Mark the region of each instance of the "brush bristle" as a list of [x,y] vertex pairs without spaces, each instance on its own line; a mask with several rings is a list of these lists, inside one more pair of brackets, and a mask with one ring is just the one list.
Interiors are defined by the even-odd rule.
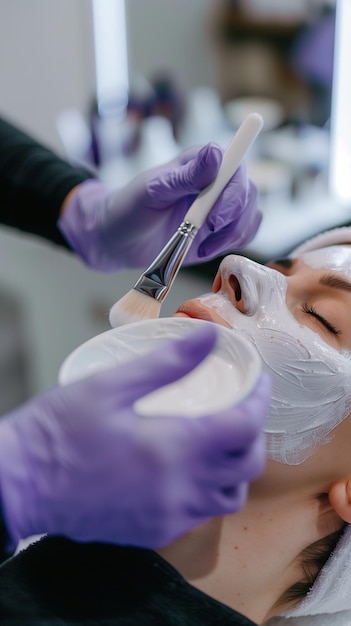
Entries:
[[158,318],[160,313],[161,303],[153,298],[134,289],[129,292],[113,305],[109,313],[109,319],[110,323],[113,328],[145,319],[153,319]]

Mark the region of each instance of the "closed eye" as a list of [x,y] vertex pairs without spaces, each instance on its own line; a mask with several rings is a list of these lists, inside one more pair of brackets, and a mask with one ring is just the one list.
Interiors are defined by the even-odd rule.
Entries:
[[319,314],[317,312],[314,308],[313,306],[309,306],[306,302],[302,307],[303,312],[307,314],[312,316],[325,326],[325,327],[331,334],[335,335],[339,335],[342,331],[337,329],[327,320]]
[[286,257],[285,257],[281,259],[276,259],[271,261],[269,265],[277,265],[284,268],[289,269],[294,265],[294,260],[290,258]]
[[290,275],[290,274],[293,270],[296,263],[296,259],[289,258],[285,258],[273,260],[268,263],[267,262],[267,266],[273,269],[274,269],[284,275]]

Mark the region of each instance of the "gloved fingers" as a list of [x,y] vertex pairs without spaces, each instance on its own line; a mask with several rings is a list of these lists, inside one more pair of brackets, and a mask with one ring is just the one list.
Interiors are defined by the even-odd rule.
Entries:
[[232,251],[243,247],[254,237],[258,229],[262,219],[262,213],[258,208],[256,199],[257,195],[257,191],[255,187],[250,193],[250,198],[246,203],[239,197],[228,197],[228,193],[224,195],[221,200],[217,202],[200,231],[186,259],[188,264],[197,260],[203,260],[212,258]]
[[196,422],[198,430],[198,450],[205,455],[210,454],[212,458],[223,459],[239,454],[251,445],[263,428],[270,400],[271,384],[269,376],[263,372],[254,388],[246,399],[216,415],[199,418]]
[[240,247],[251,241],[258,229],[262,219],[262,213],[258,207],[256,198],[257,196],[257,189],[251,197],[250,201],[248,201],[245,209],[238,218],[233,235],[233,239],[236,243],[237,247]]
[[[247,500],[248,488],[248,483],[243,481],[235,485],[231,485],[220,488],[202,487],[198,492],[193,494],[192,500],[188,505],[188,512],[195,520],[203,518],[207,519],[215,516],[228,514],[237,512],[244,506]],[[201,523],[199,520],[197,523]]]
[[197,194],[214,180],[221,164],[223,151],[220,147],[213,143],[209,143],[197,151],[191,159],[187,160],[177,169],[173,168],[169,168],[160,175],[160,172],[153,178],[147,182],[148,193],[153,202],[152,209],[158,209],[169,208],[169,205],[185,196],[194,195],[194,199]]
[[223,489],[237,484],[243,481],[250,481],[258,477],[262,472],[264,468],[266,460],[265,443],[265,434],[261,431],[257,436],[250,444],[238,451],[217,457],[217,459],[212,459],[210,463],[205,464],[203,478],[216,488]]
[[137,399],[186,375],[206,357],[215,346],[217,339],[217,330],[215,324],[210,323],[202,328],[190,333],[186,337],[165,342],[162,346],[138,359],[133,361],[129,369],[125,364],[121,373],[121,367],[117,368],[118,375],[111,375],[112,389],[118,385],[117,391],[120,404],[129,405]]
[[236,248],[241,248],[248,244],[253,238],[256,234],[258,230],[262,220],[262,215],[261,211],[257,210],[246,216],[242,215],[238,223],[238,227],[235,234],[235,237],[232,237],[233,243]]
[[237,512],[245,506],[248,494],[248,482],[241,482],[240,484],[224,487],[214,493],[214,500],[213,504],[217,507],[217,515],[224,515]]
[[[238,246],[234,245],[237,234],[237,229],[234,224],[230,224],[215,233],[210,233],[198,246],[195,250],[196,240],[193,245],[194,251],[197,255],[197,259],[199,262],[209,260],[218,256],[221,254],[232,253]],[[189,254],[186,258],[186,265],[196,260]],[[233,235],[235,232],[235,238]]]
[[184,188],[191,192],[195,189],[199,191],[206,187],[213,181],[217,174],[222,161],[223,155],[222,149],[214,143],[210,143],[200,149],[196,157],[188,163],[186,168],[183,173],[183,180],[182,180]]
[[[248,244],[257,232],[262,220],[262,213],[257,211],[252,217],[250,221],[245,223],[245,219],[229,224],[215,233],[211,233],[198,245],[197,252],[198,261],[204,261],[213,258],[222,254],[227,254],[243,247]],[[189,255],[187,258],[187,263],[194,262],[194,258]],[[242,220],[243,226],[240,225]]]
[[239,167],[231,178],[218,198],[207,219],[207,223],[210,231],[214,232],[236,219],[241,215],[244,210],[247,211],[248,205],[252,205],[256,198],[257,189],[253,182],[248,178],[245,161]]

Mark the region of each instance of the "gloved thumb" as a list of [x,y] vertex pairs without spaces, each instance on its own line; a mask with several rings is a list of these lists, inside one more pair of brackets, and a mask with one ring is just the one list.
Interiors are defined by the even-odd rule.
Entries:
[[126,406],[137,399],[157,389],[175,381],[189,373],[211,352],[217,341],[217,330],[215,324],[207,323],[204,327],[195,331],[183,338],[168,341],[155,350],[132,362],[130,368],[124,373],[129,377],[122,389],[119,389],[119,401],[125,402]]
[[189,162],[187,167],[183,172],[182,186],[187,192],[194,193],[194,190],[200,191],[207,186],[213,181],[217,174],[222,161],[223,154],[221,148],[217,145],[213,143],[209,143],[199,150],[198,154]]
[[196,148],[190,148],[182,153],[178,159],[178,169],[170,168],[163,175],[156,178],[148,185],[148,191],[154,202],[153,208],[163,209],[168,208],[171,203],[190,195],[196,196],[199,192],[210,184],[215,179],[222,161],[223,152],[221,148],[214,143],[208,143],[200,149]]

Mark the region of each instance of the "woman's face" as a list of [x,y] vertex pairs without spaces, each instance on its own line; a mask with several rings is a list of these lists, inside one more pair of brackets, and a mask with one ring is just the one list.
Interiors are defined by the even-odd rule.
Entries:
[[349,313],[351,309],[351,248],[347,246],[332,246],[303,254],[300,258],[276,261],[265,267],[238,255],[230,255],[223,260],[213,283],[213,293],[183,303],[174,315],[206,319],[229,327],[245,336],[258,350],[266,370],[271,374],[273,387],[272,401],[266,429],[268,455],[275,460],[291,464],[300,463],[313,453],[315,447],[328,441],[328,433],[351,412],[351,393],[348,382],[351,374],[351,326],[349,322]]

